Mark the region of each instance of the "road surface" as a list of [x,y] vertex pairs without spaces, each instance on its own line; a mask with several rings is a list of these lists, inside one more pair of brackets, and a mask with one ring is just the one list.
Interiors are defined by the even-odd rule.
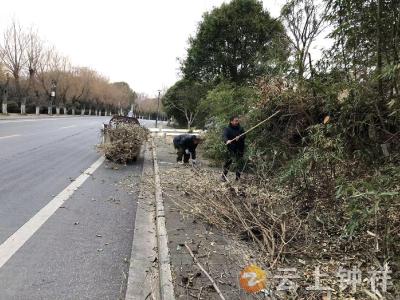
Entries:
[[[136,189],[140,179],[142,161],[126,166],[119,166],[103,161],[95,146],[100,140],[101,123],[108,121],[108,117],[73,117],[63,118],[0,121],[0,300],[13,299],[122,299],[125,292],[126,279],[133,235],[137,196]],[[71,190],[74,186],[79,188],[71,195]],[[154,121],[145,123],[145,125],[154,125]]]

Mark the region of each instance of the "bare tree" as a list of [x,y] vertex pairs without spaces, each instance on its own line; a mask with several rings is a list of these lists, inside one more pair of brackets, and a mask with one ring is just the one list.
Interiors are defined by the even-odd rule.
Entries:
[[53,98],[54,98],[56,109],[56,114],[59,115],[60,113],[60,107],[64,107],[64,112],[65,114],[66,107],[65,98],[67,93],[71,86],[71,79],[70,81],[72,67],[67,57],[58,57],[56,61],[54,61],[54,65],[52,67],[53,80],[56,82],[57,86],[56,85],[57,92]]
[[295,63],[297,70],[298,79],[303,79],[306,71],[307,63],[307,58],[309,58],[309,64],[310,72],[312,72],[311,58],[309,52],[311,44],[315,41],[316,37],[324,30],[324,24],[327,12],[327,7],[320,7],[315,4],[314,0],[292,0],[283,6],[281,13],[281,17],[288,30],[288,38],[290,43],[294,49],[295,55]]
[[51,88],[50,84],[51,80],[51,63],[53,55],[55,55],[55,49],[53,48],[48,48],[44,50],[42,58],[39,62],[38,67],[37,73],[37,77],[41,87],[43,97],[40,98],[39,103],[43,104],[50,99],[51,95]]
[[1,90],[2,111],[3,114],[7,114],[8,113],[7,109],[8,93],[9,82],[10,80],[9,73],[7,73],[5,72],[2,64],[0,62],[0,77],[1,87],[0,92]]
[[72,77],[73,77],[71,69],[72,69],[71,65],[67,64],[64,69],[60,74],[58,83],[57,84],[57,89],[58,93],[56,107],[56,113],[59,114],[60,112],[60,108],[63,108],[64,114],[67,114],[67,103],[71,100],[70,95],[71,95],[70,91],[72,87],[73,82]]
[[34,102],[36,105],[36,114],[40,114],[39,97],[38,85],[37,78],[37,74],[38,68],[40,63],[43,58],[43,44],[42,40],[38,36],[37,32],[31,29],[27,35],[27,41],[26,56],[27,60],[28,82],[27,91],[23,97],[21,105],[21,114],[22,112],[22,106],[26,106],[26,98],[28,98],[30,102]]
[[[5,67],[8,72],[13,76],[15,84],[16,94],[19,102],[21,100],[21,90],[20,79],[21,73],[23,69],[27,62],[25,51],[27,47],[27,41],[26,34],[24,34],[22,27],[14,20],[9,28],[4,32],[3,39],[0,49],[1,54],[0,57],[2,63]],[[21,113],[25,113],[25,107],[21,105]]]
[[60,110],[60,104],[65,105],[63,102],[65,94],[70,87],[71,81],[69,77],[71,72],[71,66],[67,58],[61,55],[53,48],[48,48],[43,54],[39,64],[38,65],[38,70],[37,74],[41,87],[48,102],[48,114],[52,114],[53,106],[56,105],[56,113],[59,114]]
[[72,70],[71,85],[71,89],[69,90],[72,113],[74,116],[76,111],[76,107],[80,105],[80,102],[84,99],[88,97],[90,89],[90,78],[93,71],[87,68],[75,68]]

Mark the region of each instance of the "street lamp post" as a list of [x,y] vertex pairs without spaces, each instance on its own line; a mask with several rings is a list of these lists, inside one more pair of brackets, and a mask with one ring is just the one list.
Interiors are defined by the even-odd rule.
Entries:
[[161,90],[158,90],[158,96],[157,109],[157,113],[155,127],[158,128],[159,111],[160,101],[160,96]]
[[50,102],[48,108],[48,114],[51,115],[52,115],[52,113],[53,103],[55,102],[56,92],[56,81],[54,80],[51,81],[51,85]]

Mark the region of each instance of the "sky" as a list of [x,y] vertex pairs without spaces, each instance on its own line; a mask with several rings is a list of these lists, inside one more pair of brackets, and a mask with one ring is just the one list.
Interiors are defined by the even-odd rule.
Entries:
[[[174,84],[179,78],[179,63],[177,58],[184,58],[188,44],[188,37],[195,35],[197,26],[201,20],[204,12],[208,11],[226,1],[221,0],[43,0],[15,0],[3,2],[0,11],[0,33],[15,19],[24,27],[34,27],[45,41],[54,46],[61,53],[69,58],[73,65],[90,67],[109,78],[111,82],[120,81],[126,81],[135,91],[153,96],[157,94],[157,90],[163,90]],[[285,0],[264,0],[263,4],[273,17],[277,17]]]

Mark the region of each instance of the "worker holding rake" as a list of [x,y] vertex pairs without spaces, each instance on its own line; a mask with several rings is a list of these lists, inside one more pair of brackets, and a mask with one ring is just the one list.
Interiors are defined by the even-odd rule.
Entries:
[[227,176],[230,166],[233,164],[236,176],[236,180],[240,180],[241,173],[243,166],[243,158],[245,147],[245,140],[244,129],[240,125],[238,116],[234,116],[230,118],[230,122],[228,126],[224,130],[223,135],[223,139],[227,147],[227,150],[225,162],[223,166],[223,173],[221,177],[222,181],[227,181]]
[[234,163],[235,168],[236,172],[236,180],[240,179],[241,172],[243,169],[243,157],[245,146],[245,138],[246,134],[252,131],[258,127],[265,123],[280,113],[280,111],[278,110],[267,118],[260,122],[255,125],[246,131],[240,126],[238,116],[234,116],[230,118],[229,126],[224,129],[223,136],[224,141],[227,146],[227,155],[223,169],[222,180],[227,182],[227,175],[231,164]]

